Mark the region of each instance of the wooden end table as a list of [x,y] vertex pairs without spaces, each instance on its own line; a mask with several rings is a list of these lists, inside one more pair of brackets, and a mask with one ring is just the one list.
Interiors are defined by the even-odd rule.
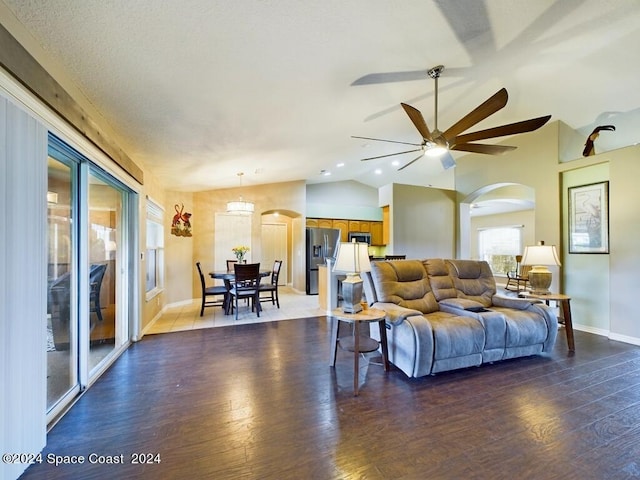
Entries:
[[[384,370],[389,371],[386,331],[385,320],[386,315],[384,311],[377,309],[369,309],[353,314],[343,312],[342,308],[338,308],[331,311],[331,315],[330,366],[335,367],[338,342],[343,349],[354,352],[354,396],[358,396],[359,384],[359,354],[376,351],[381,345]],[[378,322],[380,331],[380,342],[368,337],[360,337],[360,323]],[[354,329],[353,336],[338,338],[338,331],[339,321],[343,321],[354,325]]]
[[549,301],[555,301],[561,307],[567,341],[569,351],[574,352],[575,350],[574,339],[570,303],[571,297],[567,295],[557,293],[541,294],[537,294],[526,292],[519,294],[526,298],[530,298],[542,300],[549,306]]

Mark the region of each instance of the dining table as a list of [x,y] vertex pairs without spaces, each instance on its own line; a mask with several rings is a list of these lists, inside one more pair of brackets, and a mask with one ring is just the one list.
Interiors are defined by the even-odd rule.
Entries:
[[[223,307],[225,315],[231,314],[231,296],[229,292],[231,289],[231,285],[235,279],[235,270],[215,270],[209,272],[210,277],[214,279],[218,279],[223,280],[225,286],[227,291],[225,295],[223,303]],[[261,278],[268,277],[273,272],[269,269],[261,269],[259,273]],[[260,308],[259,302],[256,308]]]

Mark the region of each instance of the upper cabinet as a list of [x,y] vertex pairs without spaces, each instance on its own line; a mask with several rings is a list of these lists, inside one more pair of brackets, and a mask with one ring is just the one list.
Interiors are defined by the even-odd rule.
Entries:
[[385,229],[384,222],[363,220],[332,219],[320,218],[306,218],[306,227],[327,228],[341,229],[341,242],[348,242],[348,232],[362,232],[371,234],[371,243],[375,246],[381,246],[386,244],[384,235]]
[[333,223],[332,219],[327,219],[321,218],[323,219],[318,219],[318,227],[321,228],[335,228],[333,224]]
[[332,223],[333,227],[333,228],[340,229],[341,231],[341,242],[348,242],[349,222],[348,220],[340,219],[333,219]]

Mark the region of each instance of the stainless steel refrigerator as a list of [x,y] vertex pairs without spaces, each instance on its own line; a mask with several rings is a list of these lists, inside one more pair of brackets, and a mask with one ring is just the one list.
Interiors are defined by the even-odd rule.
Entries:
[[306,230],[306,292],[309,296],[318,294],[318,267],[325,264],[327,258],[335,259],[335,257],[340,239],[341,233],[340,229],[318,228],[312,228],[308,227]]

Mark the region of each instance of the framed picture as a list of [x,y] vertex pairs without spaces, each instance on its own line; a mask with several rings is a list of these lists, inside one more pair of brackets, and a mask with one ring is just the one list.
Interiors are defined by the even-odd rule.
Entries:
[[608,193],[609,181],[569,188],[569,253],[596,253],[600,254],[609,253],[609,228]]

